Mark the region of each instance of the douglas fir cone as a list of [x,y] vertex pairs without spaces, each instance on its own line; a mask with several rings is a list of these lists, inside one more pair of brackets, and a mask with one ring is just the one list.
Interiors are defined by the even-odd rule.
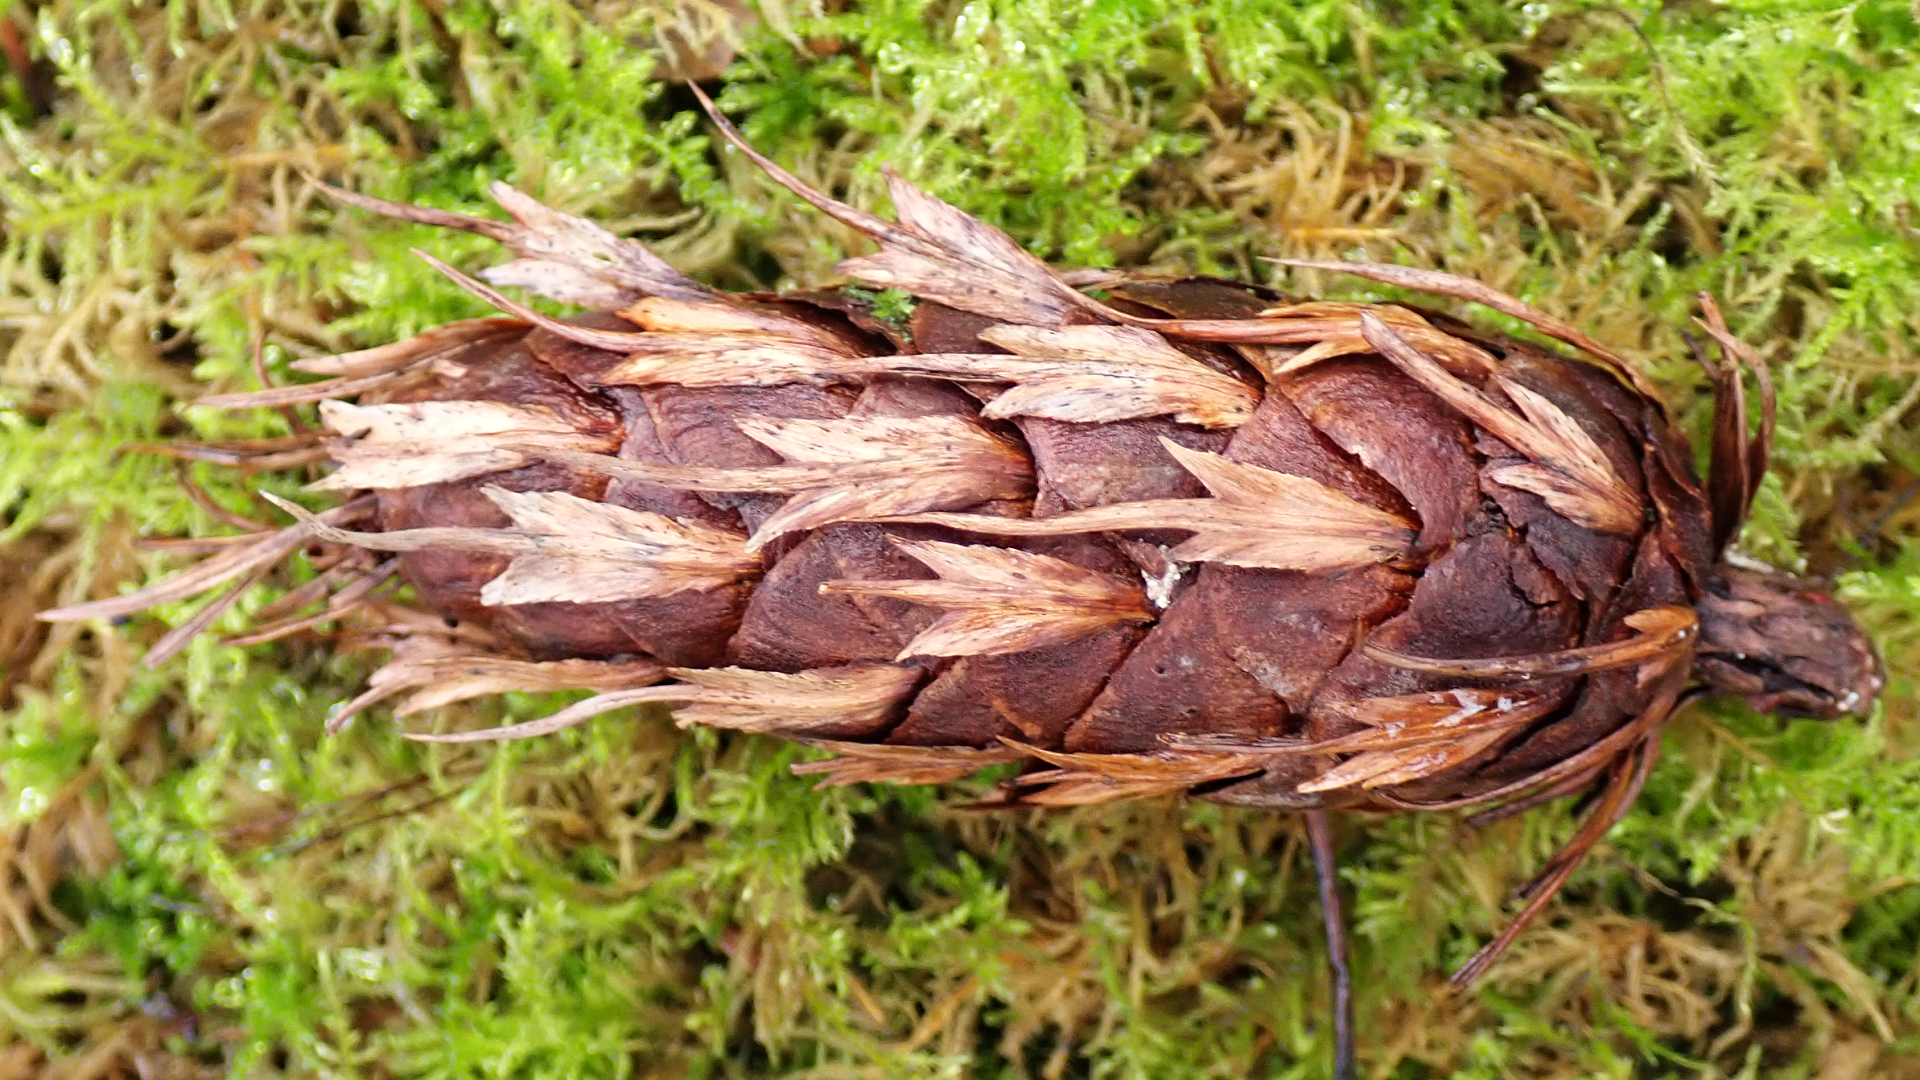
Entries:
[[[155,646],[158,663],[291,552],[318,550],[325,571],[270,610],[254,642],[340,618],[394,657],[333,723],[378,699],[406,693],[399,715],[499,690],[589,688],[599,695],[532,724],[413,738],[457,741],[538,736],[636,702],[671,704],[681,722],[764,732],[823,748],[832,757],[797,768],[826,782],[944,782],[997,762],[1027,765],[999,797],[1007,805],[1069,805],[1181,792],[1220,802],[1310,812],[1513,808],[1589,792],[1586,822],[1530,888],[1515,924],[1460,973],[1471,980],[1542,905],[1636,795],[1668,717],[1697,689],[1739,694],[1761,709],[1828,718],[1867,710],[1881,684],[1872,650],[1844,610],[1800,581],[1723,557],[1767,465],[1772,396],[1762,368],[1704,295],[1702,327],[1722,351],[1711,483],[1702,493],[1687,444],[1641,377],[1602,344],[1508,296],[1454,276],[1378,264],[1306,263],[1494,308],[1573,348],[1566,356],[1408,305],[1305,302],[1229,281],[1056,273],[1004,236],[889,174],[895,223],[830,200],[741,145],[772,177],[880,246],[840,268],[855,282],[912,295],[911,316],[883,320],[857,290],[732,296],[684,278],[641,246],[495,185],[511,224],[331,192],[345,204],[493,237],[517,257],[484,275],[593,312],[551,319],[435,261],[437,269],[507,314],[438,328],[409,341],[294,365],[327,381],[208,400],[237,408],[319,401],[327,438],[252,448],[280,459],[332,460],[337,468],[314,486],[345,501],[239,545],[147,591],[45,613],[51,619],[109,618],[234,582],[235,588]],[[1749,438],[1741,369],[1760,387],[1760,432]],[[415,607],[384,599],[394,577],[412,586]]]

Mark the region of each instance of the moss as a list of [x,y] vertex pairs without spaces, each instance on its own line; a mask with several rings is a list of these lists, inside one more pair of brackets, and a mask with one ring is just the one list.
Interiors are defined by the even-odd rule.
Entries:
[[[137,655],[185,612],[51,632],[28,618],[39,606],[111,593],[181,564],[140,539],[232,532],[213,512],[273,520],[250,486],[290,493],[304,478],[191,466],[198,502],[163,458],[116,452],[126,442],[281,436],[291,420],[184,406],[199,391],[286,377],[287,360],[400,336],[477,310],[405,250],[483,265],[484,244],[326,208],[300,178],[315,172],[384,196],[479,212],[496,177],[646,240],[684,269],[736,289],[821,283],[854,240],[715,150],[668,72],[704,72],[754,141],[807,178],[872,207],[887,163],[1058,262],[1236,273],[1300,291],[1370,295],[1354,282],[1274,273],[1264,255],[1359,255],[1442,266],[1505,286],[1625,349],[1659,378],[1696,434],[1708,419],[1684,333],[1696,289],[1711,289],[1772,362],[1783,390],[1779,464],[1743,543],[1759,556],[1833,575],[1881,640],[1895,685],[1869,725],[1792,724],[1713,705],[1677,721],[1641,804],[1479,994],[1452,999],[1438,981],[1499,923],[1502,899],[1571,827],[1564,808],[1478,829],[1448,818],[1344,821],[1340,837],[1358,934],[1364,1061],[1376,1076],[1909,1075],[1920,1069],[1912,878],[1920,869],[1912,666],[1920,646],[1920,445],[1915,429],[1920,30],[1905,3],[1618,6],[1236,0],[889,2],[839,9],[712,0],[636,3],[16,0],[0,9],[35,65],[0,77],[0,703],[8,736],[0,745],[0,1075],[29,1075],[55,1060],[79,1074],[424,1076],[1316,1076],[1328,1058],[1318,916],[1293,820],[1191,803],[990,817],[953,808],[984,789],[811,791],[786,771],[796,752],[760,740],[677,733],[661,718],[613,719],[537,744],[462,751],[408,745],[377,717],[328,739],[319,723],[366,672],[322,635],[239,650],[205,638],[156,672]],[[292,572],[251,590],[224,629],[295,582]],[[532,717],[555,702],[516,698],[459,707]]]

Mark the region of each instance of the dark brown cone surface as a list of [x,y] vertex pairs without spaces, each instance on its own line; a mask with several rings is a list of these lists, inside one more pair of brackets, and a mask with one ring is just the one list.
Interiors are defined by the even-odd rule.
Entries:
[[[451,548],[404,553],[401,568],[429,609],[476,625],[534,659],[651,657],[677,667],[730,666],[791,675],[857,665],[906,665],[920,674],[863,739],[908,747],[994,749],[1004,741],[1077,755],[1224,756],[1226,746],[1246,759],[1197,783],[1213,799],[1284,806],[1435,803],[1486,792],[1567,757],[1634,719],[1652,698],[1632,669],[1522,679],[1412,671],[1355,650],[1361,640],[1404,654],[1457,660],[1553,653],[1634,638],[1634,612],[1692,605],[1709,568],[1688,560],[1708,512],[1695,482],[1660,458],[1666,427],[1658,408],[1598,369],[1510,341],[1470,340],[1497,360],[1496,376],[1475,387],[1498,407],[1517,413],[1503,382],[1530,388],[1571,418],[1639,503],[1645,523],[1627,536],[1583,525],[1493,473],[1531,460],[1377,355],[1336,356],[1264,383],[1254,413],[1236,429],[1211,430],[1152,416],[1090,424],[1032,416],[986,421],[979,411],[1003,384],[882,376],[816,385],[709,387],[604,385],[625,355],[535,329],[393,398],[546,404],[610,440],[608,456],[643,465],[715,470],[781,466],[787,459],[743,432],[743,421],[946,417],[1006,441],[1032,462],[1028,498],[938,507],[942,511],[1042,519],[1116,505],[1206,498],[1209,488],[1163,448],[1163,440],[1316,484],[1415,527],[1401,553],[1328,572],[1169,559],[1187,529],[1113,528],[1023,539],[949,526],[843,521],[784,536],[762,549],[762,571],[728,586],[601,603],[483,604],[479,592],[510,560]],[[1150,594],[1152,623],[1117,622],[1044,647],[966,655],[902,655],[942,609],[892,596],[821,590],[830,583],[937,581],[900,543],[927,540],[1021,550],[1061,560]],[[377,494],[381,530],[509,525],[482,490],[556,491],[750,534],[790,498],[781,492],[697,490],[551,462]],[[1298,786],[1352,756],[1310,747],[1427,717],[1455,691],[1500,691],[1450,723],[1472,739],[1378,744],[1382,774],[1310,793]],[[1270,302],[1254,290],[1199,279],[1134,284],[1135,310],[1255,318]],[[922,351],[999,353],[975,335],[995,322],[928,302],[916,313],[913,338]],[[876,352],[882,345],[839,312],[793,300],[784,306]],[[1199,361],[1263,381],[1220,346],[1193,343]],[[571,319],[573,325],[635,334],[638,326],[611,313]],[[1074,801],[1135,793],[1125,778],[1080,787]],[[1535,716],[1528,722],[1471,731],[1517,701]],[[1660,505],[1645,490],[1648,471],[1667,484]],[[1078,759],[1068,773],[1099,772],[1098,762]],[[1175,761],[1170,781],[1194,770]]]

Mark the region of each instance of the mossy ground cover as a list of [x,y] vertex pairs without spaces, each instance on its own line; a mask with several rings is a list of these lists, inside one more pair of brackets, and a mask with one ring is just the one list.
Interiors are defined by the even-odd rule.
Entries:
[[[1364,1071],[1376,1077],[1920,1076],[1920,746],[1912,678],[1920,621],[1920,27],[1906,2],[1669,4],[1204,0],[887,0],[865,5],[609,0],[575,7],[501,0],[0,0],[0,589],[0,1077],[1314,1077],[1330,1060],[1318,913],[1296,821],[1168,801],[1025,816],[956,810],[985,785],[816,792],[786,771],[798,752],[757,738],[678,733],[663,716],[612,717],[558,738],[479,749],[409,745],[376,715],[329,739],[320,725],[371,667],[317,634],[241,649],[206,636],[158,671],[137,660],[185,607],[115,626],[43,627],[34,609],[114,593],[185,564],[154,538],[219,536],[276,516],[250,489],[291,493],[306,479],[119,452],[127,442],[283,436],[299,414],[227,415],[187,404],[199,393],[288,378],[287,361],[400,337],[479,309],[406,252],[417,245],[470,268],[493,257],[481,242],[330,209],[301,179],[314,173],[382,196],[480,212],[496,177],[646,241],[683,269],[735,289],[821,283],[856,242],[717,149],[674,75],[703,77],[758,145],[811,181],[881,209],[884,162],[1061,263],[1232,273],[1303,292],[1372,296],[1361,283],[1279,272],[1263,256],[1362,256],[1478,275],[1576,322],[1646,365],[1698,435],[1708,419],[1684,330],[1696,290],[1714,291],[1783,385],[1779,459],[1742,544],[1758,557],[1832,576],[1880,641],[1894,678],[1871,723],[1788,723],[1715,704],[1682,716],[1640,804],[1479,992],[1452,997],[1441,980],[1500,923],[1506,895],[1572,826],[1564,807],[1478,829],[1448,818],[1343,821],[1338,837],[1354,910]],[[228,631],[310,573],[295,568],[251,590],[217,629]],[[552,710],[558,698],[472,704],[467,726]]]

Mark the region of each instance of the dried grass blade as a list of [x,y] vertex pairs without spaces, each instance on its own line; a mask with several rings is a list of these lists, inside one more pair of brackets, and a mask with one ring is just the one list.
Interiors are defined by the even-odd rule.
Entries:
[[[257,568],[275,563],[307,543],[314,534],[313,526],[304,522],[256,539],[245,546],[220,553],[163,582],[123,596],[60,607],[40,612],[35,617],[43,621],[58,622],[121,617],[202,593]],[[324,526],[355,519],[372,508],[372,498],[363,498],[317,515],[314,520]]]
[[291,617],[222,639],[220,644],[227,647],[240,647],[278,640],[318,625],[337,620],[361,608],[384,587],[399,584],[397,560],[388,560],[370,571],[365,572],[330,597],[322,610],[305,616]]
[[525,331],[527,325],[522,320],[500,317],[487,317],[457,321],[430,329],[409,339],[361,350],[328,356],[294,360],[288,366],[303,373],[352,378],[388,373],[412,366],[416,362],[499,336]]
[[193,404],[212,408],[239,409],[275,407],[357,395],[374,391],[401,379],[401,372],[388,372],[353,378],[336,378],[313,383],[275,387],[257,391],[210,395],[196,399]]
[[1458,990],[1473,985],[1556,895],[1579,864],[1637,797],[1649,773],[1657,741],[1645,736],[1623,760],[1614,765],[1609,783],[1577,832],[1550,861],[1543,875],[1530,884],[1527,903],[1502,931],[1450,977],[1449,984]]
[[156,669],[176,655],[238,601],[247,589],[263,580],[274,569],[274,563],[267,563],[256,567],[231,585],[225,593],[205,604],[189,619],[172,628],[157,641],[142,658],[142,664],[150,670]]

